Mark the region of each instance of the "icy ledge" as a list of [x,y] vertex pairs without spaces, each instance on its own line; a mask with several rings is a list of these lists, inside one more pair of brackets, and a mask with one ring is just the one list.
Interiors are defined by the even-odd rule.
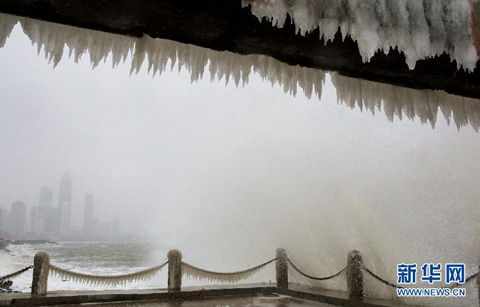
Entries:
[[368,62],[377,51],[382,51],[386,54],[396,48],[405,54],[407,64],[410,69],[414,69],[417,61],[423,59],[438,56],[445,52],[450,55],[451,60],[456,61],[458,69],[462,68],[468,71],[474,71],[478,58],[478,52],[473,44],[472,31],[473,24],[472,19],[473,6],[478,6],[479,0],[330,0],[241,0],[244,7],[250,5],[252,13],[260,20],[265,18],[278,28],[284,27],[288,14],[295,25],[296,32],[304,35],[318,28],[325,43],[333,39],[339,27],[344,39],[348,35],[357,42],[363,62]]
[[[93,69],[111,55],[113,67],[131,57],[131,73],[138,73],[144,62],[147,62],[148,70],[153,76],[166,70],[169,63],[169,68],[187,69],[190,73],[192,82],[201,79],[206,69],[210,72],[211,79],[225,79],[226,84],[231,80],[237,85],[247,83],[252,71],[273,84],[278,83],[288,93],[295,95],[299,87],[308,98],[313,94],[320,98],[327,73],[314,69],[287,65],[272,58],[261,55],[239,55],[229,52],[222,52],[162,39],[154,39],[148,36],[141,38],[134,38],[95,31],[4,14],[0,14],[0,46],[1,48],[15,25],[20,22],[24,32],[30,39],[33,45],[37,45],[37,53],[43,52],[47,60],[56,66],[64,55],[64,50],[68,48],[68,55],[76,61],[88,53]],[[451,95],[442,91],[424,90],[416,90],[385,84],[345,77],[332,72],[331,79],[336,88],[338,101],[352,108],[357,107],[373,112],[382,110],[392,122],[396,115],[400,120],[405,116],[411,120],[417,115],[423,124],[429,122],[434,128],[439,109],[449,124],[452,119],[458,128],[470,124],[477,132],[480,125],[480,100]]]
[[230,52],[218,52],[208,49],[162,39],[154,39],[147,35],[141,38],[135,38],[36,20],[0,14],[0,43],[2,37],[7,37],[15,24],[10,18],[16,18],[20,22],[24,32],[36,47],[39,54],[43,51],[46,59],[55,66],[59,63],[63,56],[65,47],[69,48],[67,54],[77,62],[83,55],[88,54],[93,68],[97,67],[100,62],[105,62],[111,54],[113,68],[131,56],[131,73],[139,72],[144,62],[148,62],[148,72],[154,76],[166,70],[169,63],[172,70],[176,65],[179,71],[186,68],[190,73],[192,82],[197,81],[203,77],[204,71],[208,68],[212,81],[216,78],[221,81],[224,77],[226,84],[231,80],[238,86],[240,82],[247,83],[252,70],[260,75],[264,80],[268,80],[272,85],[277,83],[283,86],[285,92],[296,94],[298,85],[309,98],[314,93],[321,97],[322,88],[325,78],[325,72],[318,70],[313,70],[305,67],[285,65],[277,60],[261,55],[240,56]]

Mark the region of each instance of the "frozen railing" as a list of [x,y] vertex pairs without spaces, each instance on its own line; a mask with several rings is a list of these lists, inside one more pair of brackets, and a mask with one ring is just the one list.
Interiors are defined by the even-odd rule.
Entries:
[[32,266],[28,266],[24,268],[12,273],[2,276],[0,276],[0,293],[10,292],[14,292],[11,290],[12,280],[13,279],[21,275],[34,267]]
[[[11,274],[0,277],[0,281],[9,280],[27,271],[33,267],[33,277],[31,294],[36,295],[42,295],[47,293],[48,275],[56,275],[74,282],[98,285],[115,285],[144,280],[151,278],[160,272],[168,264],[168,291],[181,291],[183,276],[209,281],[225,283],[237,283],[254,275],[269,264],[275,262],[276,268],[276,288],[287,291],[289,287],[289,267],[295,272],[308,279],[316,281],[325,281],[342,276],[346,281],[348,292],[350,298],[359,298],[364,296],[364,272],[388,287],[403,289],[404,287],[393,283],[375,273],[364,265],[361,253],[355,250],[348,253],[346,266],[333,275],[323,277],[319,277],[303,272],[288,255],[282,247],[276,250],[276,257],[259,265],[241,271],[229,272],[217,272],[197,267],[183,261],[181,251],[174,249],[167,254],[168,260],[162,264],[136,272],[119,275],[96,275],[73,271],[51,264],[49,254],[45,252],[38,252],[35,256],[33,265]],[[465,278],[464,284],[476,280],[480,287],[480,274],[477,272]],[[453,283],[446,287],[450,288],[458,287],[459,283]]]
[[50,263],[50,257],[48,253],[42,251],[37,253],[34,258],[32,290],[31,294],[47,294],[48,275],[57,276],[70,281],[92,285],[124,285],[131,282],[138,281],[143,281],[151,278],[158,274],[164,267],[168,265],[168,290],[180,290],[182,282],[182,275],[197,279],[225,283],[237,283],[252,276],[269,264],[277,260],[277,258],[272,259],[259,265],[244,270],[232,272],[216,272],[197,267],[182,261],[182,253],[178,250],[171,250],[168,254],[168,260],[162,264],[135,272],[125,274],[103,275],[98,275],[70,270]]
[[[355,250],[348,253],[347,265],[337,273],[327,277],[315,277],[302,271],[285,255],[285,261],[299,274],[309,279],[317,281],[322,281],[329,280],[341,275],[342,273],[346,272],[346,278],[349,295],[351,297],[364,297],[364,290],[363,286],[364,284],[363,272],[365,272],[376,280],[387,286],[394,288],[404,289],[405,287],[392,283],[381,277],[368,268],[363,263],[363,259],[361,253]],[[465,278],[463,285],[468,283],[476,278],[478,286],[480,286],[480,274],[477,272]],[[451,289],[459,286],[460,284],[456,282],[446,286]]]

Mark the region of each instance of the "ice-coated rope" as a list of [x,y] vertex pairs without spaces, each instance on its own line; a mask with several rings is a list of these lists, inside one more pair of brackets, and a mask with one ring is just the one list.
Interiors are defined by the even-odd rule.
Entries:
[[242,280],[244,280],[250,277],[267,265],[277,260],[276,258],[273,259],[259,265],[245,270],[233,272],[216,272],[203,269],[194,266],[184,262],[182,262],[182,270],[184,274],[190,277],[197,279],[205,279],[209,281],[227,283],[236,283]]
[[18,276],[24,273],[30,269],[34,267],[33,266],[29,266],[13,273],[3,276],[0,277],[0,281],[9,280]]
[[328,280],[334,278],[338,276],[345,271],[346,267],[345,267],[335,274],[332,275],[327,277],[315,277],[310,275],[303,272],[287,257],[287,260],[290,265],[301,275],[310,279],[322,281],[323,280]]
[[117,285],[121,284],[124,285],[129,282],[140,281],[146,280],[151,278],[160,272],[161,270],[168,262],[163,263],[163,264],[146,269],[136,272],[118,275],[99,275],[89,274],[71,271],[57,266],[52,264],[49,264],[50,272],[53,276],[57,276],[63,279],[70,279],[71,281],[93,285]]

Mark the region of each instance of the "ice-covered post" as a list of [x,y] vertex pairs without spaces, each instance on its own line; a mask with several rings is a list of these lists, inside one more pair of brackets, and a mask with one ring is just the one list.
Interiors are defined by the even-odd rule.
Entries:
[[473,40],[475,46],[477,50],[477,54],[479,54],[480,56],[480,0],[470,0],[471,16],[471,25]]
[[45,295],[47,292],[47,287],[49,271],[50,259],[49,254],[42,251],[36,253],[34,259],[33,278],[32,282],[31,293],[33,295]]
[[279,247],[276,251],[276,277],[277,287],[283,289],[288,289],[288,268],[287,255],[284,249]]
[[[480,307],[480,271],[479,272],[476,277],[477,288],[478,292],[479,305]],[[480,266],[479,264],[477,267],[478,270],[480,270]]]
[[362,260],[362,256],[360,252],[356,250],[353,250],[348,253],[347,267],[346,270],[347,286],[350,299],[351,298],[356,298],[363,297],[363,283]]
[[178,249],[174,249],[169,251],[167,256],[168,258],[168,291],[180,291],[182,282],[182,256],[181,251],[177,250]]

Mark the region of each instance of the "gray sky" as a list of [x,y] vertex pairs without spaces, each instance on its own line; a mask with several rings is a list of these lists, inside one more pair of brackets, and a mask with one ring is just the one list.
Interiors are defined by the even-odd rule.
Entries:
[[[19,198],[30,207],[38,205],[40,185],[46,185],[53,189],[56,205],[60,177],[65,170],[70,171],[73,183],[73,224],[80,225],[83,218],[84,195],[91,192],[95,197],[95,216],[108,221],[118,214],[124,230],[154,234],[162,244],[180,247],[187,251],[203,249],[205,254],[219,252],[239,252],[254,243],[258,248],[252,257],[260,258],[282,244],[293,250],[316,251],[329,250],[331,257],[359,246],[366,252],[385,253],[395,259],[402,257],[426,257],[441,242],[449,247],[432,261],[454,258],[473,262],[471,253],[463,252],[478,231],[478,187],[480,183],[480,137],[469,127],[448,127],[440,114],[435,130],[416,119],[390,122],[381,112],[374,116],[337,104],[335,90],[328,79],[320,102],[318,98],[306,99],[301,93],[294,97],[252,75],[246,87],[225,86],[223,82],[210,82],[208,73],[201,82],[191,84],[188,72],[167,72],[152,79],[144,70],[130,77],[127,63],[112,70],[110,64],[102,64],[92,72],[86,55],[78,65],[65,58],[54,70],[36,50],[17,26],[0,54],[0,65],[4,74],[0,84],[0,205],[6,209]],[[419,233],[428,233],[430,237],[405,240]],[[409,253],[397,246],[410,247]]]

